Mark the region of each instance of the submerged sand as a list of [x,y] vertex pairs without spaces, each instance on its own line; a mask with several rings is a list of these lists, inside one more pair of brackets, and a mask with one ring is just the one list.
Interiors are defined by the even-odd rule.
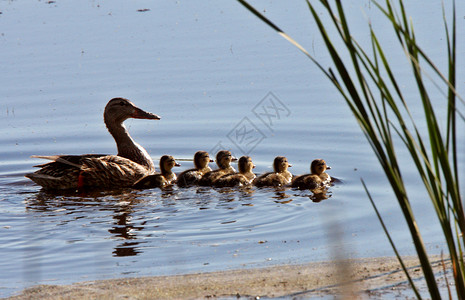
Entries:
[[[247,269],[183,275],[146,277],[82,282],[69,285],[39,285],[25,290],[9,299],[175,299],[224,298],[248,298],[271,297],[308,298],[327,295],[342,295],[350,298],[365,295],[370,298],[382,298],[383,293],[388,293],[394,289],[411,293],[406,277],[396,258],[372,258],[364,259],[311,263],[299,265],[290,265],[253,269]],[[417,259],[409,256],[404,262],[409,269],[409,273],[412,278],[421,280],[423,275]],[[443,270],[442,260],[438,257],[432,257],[432,263],[437,274]],[[446,268],[450,270],[450,260],[444,260]]]

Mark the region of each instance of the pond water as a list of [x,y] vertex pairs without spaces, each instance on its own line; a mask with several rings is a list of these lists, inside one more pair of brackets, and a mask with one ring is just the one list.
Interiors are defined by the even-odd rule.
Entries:
[[[405,222],[375,157],[344,102],[327,80],[310,61],[236,2],[198,1],[0,1],[0,40],[1,58],[0,81],[0,245],[0,296],[7,296],[34,284],[62,284],[86,280],[211,271],[330,260],[339,255],[350,257],[393,256],[392,251],[363,189],[360,178],[365,180],[402,254],[414,254]],[[133,138],[147,149],[157,163],[161,155],[170,154],[179,159],[189,159],[198,150],[205,150],[214,155],[219,148],[230,149],[237,157],[249,153],[256,165],[256,173],[269,172],[274,156],[285,155],[293,166],[290,170],[295,174],[307,173],[312,159],[323,157],[332,168],[329,173],[343,181],[330,188],[326,199],[315,199],[309,192],[290,189],[245,189],[179,188],[60,194],[46,193],[23,176],[41,161],[30,155],[116,153],[116,147],[103,122],[102,115],[106,102],[113,97],[126,97],[143,109],[161,115],[161,121],[129,120],[125,123]],[[327,65],[329,60],[304,2],[254,1],[255,5]],[[441,4],[414,1],[408,5],[420,39],[440,65],[445,62]],[[433,254],[445,249],[433,211],[413,170],[405,169],[405,176],[427,248]],[[360,41],[367,43],[367,18],[377,21],[372,23],[389,40],[389,28],[369,1],[351,1],[346,3]],[[464,94],[464,36],[459,33],[458,48],[459,93]],[[400,76],[409,72],[405,59],[400,55],[397,64]],[[464,28],[464,3],[458,5],[458,29]],[[183,161],[179,171],[192,167],[192,162]],[[413,111],[421,117],[421,111],[412,99]],[[408,164],[404,150],[399,149],[399,157]],[[438,113],[445,111],[439,102]],[[408,78],[404,86],[409,91]]]

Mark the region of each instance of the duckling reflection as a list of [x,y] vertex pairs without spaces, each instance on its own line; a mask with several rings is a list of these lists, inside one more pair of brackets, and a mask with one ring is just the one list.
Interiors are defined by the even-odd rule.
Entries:
[[253,183],[258,187],[268,186],[272,186],[277,187],[286,185],[291,183],[292,177],[293,175],[288,171],[288,167],[292,167],[288,162],[287,158],[283,156],[278,156],[274,159],[273,166],[274,172],[266,173],[257,178]]
[[308,189],[312,190],[317,189],[321,187],[329,185],[331,182],[331,177],[325,172],[327,169],[331,169],[326,163],[324,159],[316,159],[312,161],[310,169],[311,174],[307,174],[296,177],[292,182],[291,186],[301,189]]
[[199,182],[199,185],[206,186],[210,186],[217,180],[223,176],[233,174],[237,171],[230,165],[231,161],[238,160],[233,157],[230,151],[222,150],[217,153],[216,158],[216,162],[219,168],[216,170],[210,171],[203,175]]
[[176,180],[176,173],[172,172],[172,168],[176,166],[180,166],[173,157],[168,155],[165,155],[160,158],[160,164],[161,174],[156,174],[148,175],[140,179],[134,183],[133,188],[140,189],[157,188],[163,188],[175,182]]
[[204,151],[197,151],[194,156],[194,164],[195,168],[187,170],[179,174],[177,181],[177,185],[181,187],[186,187],[186,186],[198,184],[199,181],[205,173],[212,171],[210,167],[208,166],[209,162],[214,162],[210,158],[208,152]]
[[272,198],[277,200],[274,200],[275,203],[286,204],[291,203],[293,200],[292,196],[287,194],[286,195],[285,189],[280,189],[275,192],[275,195],[277,195],[272,197]]
[[227,175],[220,178],[214,181],[213,185],[217,187],[225,187],[242,186],[246,186],[252,183],[252,182],[256,177],[252,170],[255,166],[252,161],[252,159],[248,156],[243,156],[238,160],[238,165],[239,173]]
[[319,188],[315,190],[313,190],[313,194],[309,196],[309,199],[316,203],[320,202],[324,200],[328,199],[332,196],[329,192],[328,194],[328,190],[326,186],[322,187],[324,188]]

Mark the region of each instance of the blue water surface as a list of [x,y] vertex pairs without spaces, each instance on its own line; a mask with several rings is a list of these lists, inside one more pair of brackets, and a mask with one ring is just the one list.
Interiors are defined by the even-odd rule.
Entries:
[[[0,1],[0,47],[1,51],[0,86],[0,255],[0,296],[8,296],[34,284],[63,284],[86,280],[202,272],[329,260],[341,255],[351,258],[360,257],[393,256],[392,251],[360,181],[365,181],[402,255],[414,254],[407,227],[377,160],[345,103],[328,80],[311,61],[235,1],[30,1]],[[236,156],[250,155],[256,165],[256,173],[269,172],[274,156],[287,155],[293,174],[306,173],[313,158],[324,158],[332,168],[329,174],[342,180],[330,188],[325,199],[317,199],[308,191],[247,188],[243,189],[181,188],[112,191],[89,193],[46,193],[23,176],[41,162],[30,155],[116,153],[116,147],[103,122],[103,107],[112,97],[126,97],[145,110],[161,115],[161,121],[129,120],[125,123],[133,138],[147,149],[156,163],[161,155],[170,154],[179,159],[189,159],[198,150],[207,150],[213,155],[220,148],[230,149]],[[364,45],[369,45],[368,21],[378,31],[400,77],[415,117],[421,120],[422,110],[409,74],[409,66],[388,26],[370,1],[347,1],[346,5],[356,38]],[[254,5],[301,43],[325,66],[331,66],[329,58],[305,2],[253,1]],[[436,255],[446,249],[432,208],[405,150],[400,147],[398,152],[414,210],[428,251]],[[419,39],[443,71],[447,70],[440,3],[414,1],[408,5]],[[457,34],[458,91],[464,95],[464,35]],[[441,91],[432,87],[431,92],[437,99],[438,113],[444,121],[445,106]],[[464,4],[457,2],[457,29],[464,28]],[[184,161],[178,172],[192,167],[192,162]]]

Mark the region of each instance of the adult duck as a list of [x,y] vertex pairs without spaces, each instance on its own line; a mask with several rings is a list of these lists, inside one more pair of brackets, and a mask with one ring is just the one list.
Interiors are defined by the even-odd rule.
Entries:
[[289,167],[293,167],[288,162],[287,158],[283,156],[277,156],[273,162],[273,166],[274,172],[266,173],[257,178],[254,182],[255,185],[259,187],[268,186],[272,186],[277,187],[286,185],[290,184],[293,176],[288,170]]
[[204,174],[213,170],[207,165],[214,161],[209,157],[209,153],[205,151],[197,151],[194,155],[193,159],[195,168],[186,170],[179,174],[177,181],[177,186],[184,187],[197,184]]
[[218,166],[218,169],[205,173],[199,181],[199,185],[204,186],[212,186],[215,181],[223,176],[233,174],[237,171],[229,164],[233,161],[235,161],[238,159],[233,157],[230,151],[222,150],[217,153],[216,158],[216,162]]
[[301,189],[310,189],[312,190],[321,187],[329,185],[331,182],[331,177],[324,171],[331,169],[326,163],[324,159],[316,159],[311,162],[310,170],[311,174],[307,174],[296,177],[292,182],[291,186]]
[[174,156],[164,155],[160,158],[160,166],[161,174],[153,174],[145,176],[138,180],[133,184],[133,188],[141,189],[156,188],[156,187],[161,188],[165,187],[175,182],[177,178],[176,173],[172,172],[172,168],[176,167],[181,165],[175,161]]
[[96,154],[74,155],[32,156],[32,157],[52,160],[52,162],[36,166],[42,168],[35,172],[24,175],[40,185],[45,189],[73,189],[85,187],[112,187],[131,186],[135,181],[144,176],[154,172],[155,168],[152,160],[145,149],[134,141],[129,134],[123,123],[128,118],[160,120],[159,116],[145,111],[137,107],[129,100],[122,98],[114,98],[109,101],[106,106],[104,112],[104,121],[108,130],[113,137],[116,143],[118,151],[117,156]]
[[248,156],[242,156],[238,161],[238,166],[239,172],[235,174],[226,175],[221,177],[212,183],[214,186],[219,187],[245,186],[251,184],[256,177],[256,176],[253,172],[253,168],[256,168],[252,161],[252,159]]

